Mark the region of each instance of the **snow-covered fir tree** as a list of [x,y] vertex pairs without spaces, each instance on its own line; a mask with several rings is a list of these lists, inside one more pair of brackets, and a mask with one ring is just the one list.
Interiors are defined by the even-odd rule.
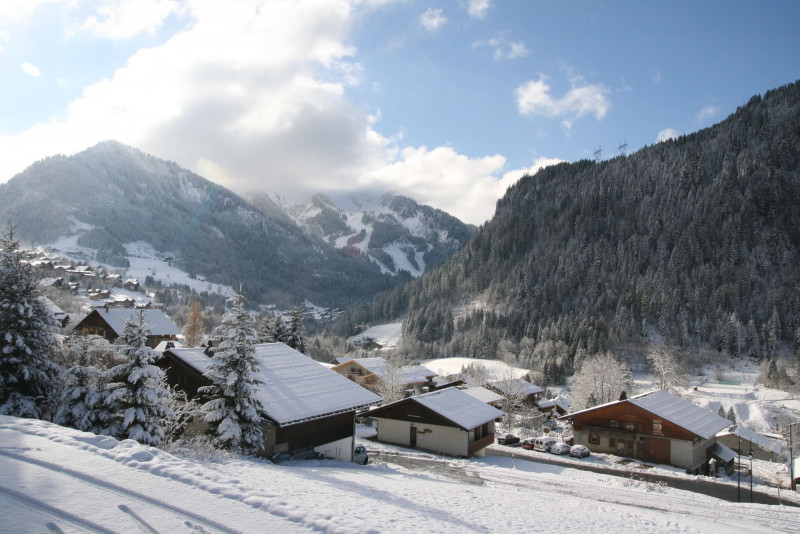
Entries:
[[163,371],[153,364],[160,356],[156,351],[146,345],[149,328],[145,322],[145,314],[142,310],[135,318],[126,322],[122,337],[124,341],[118,352],[126,362],[107,371],[108,388],[105,402],[114,412],[112,421],[108,428],[110,434],[122,439],[129,438],[144,444],[158,446],[165,435],[159,421],[170,414],[171,409],[165,401],[170,395],[169,391],[163,387],[164,379]]
[[281,314],[277,313],[274,317],[273,321],[272,336],[273,338],[271,342],[285,342],[287,338],[288,334],[285,323]]
[[258,322],[257,329],[257,338],[260,343],[271,343],[276,342],[275,329],[275,315],[271,313],[267,312],[261,318]]
[[14,236],[14,225],[10,224],[7,232],[0,240],[0,414],[34,418],[51,419],[57,399],[62,368],[53,361],[57,344],[54,334],[58,325],[41,296],[37,278],[31,266],[24,261],[19,242]]
[[76,364],[69,368],[64,375],[64,387],[55,420],[58,424],[90,432],[101,433],[108,423],[110,418],[110,413],[104,401],[105,397],[105,382],[103,373],[97,368],[94,356],[95,350],[92,338],[78,335],[67,340],[65,344],[67,361],[72,361]]
[[259,367],[255,352],[256,339],[254,318],[245,310],[243,295],[237,294],[230,299],[231,310],[224,315],[220,329],[222,339],[214,354],[205,374],[212,384],[199,390],[211,398],[203,407],[206,412],[205,421],[211,433],[220,447],[249,454],[257,452],[262,445],[263,439],[261,411],[262,407],[257,397],[258,388],[261,383],[258,377]]
[[735,412],[733,406],[730,406],[727,412],[726,418],[732,422],[734,425],[737,422]]
[[300,309],[298,307],[294,307],[291,313],[288,330],[284,341],[283,342],[290,347],[304,354],[307,352],[304,336],[304,331]]

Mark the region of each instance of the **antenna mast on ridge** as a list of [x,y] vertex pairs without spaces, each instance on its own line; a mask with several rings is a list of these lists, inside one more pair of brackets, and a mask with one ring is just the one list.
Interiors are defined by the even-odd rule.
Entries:
[[627,148],[628,144],[626,139],[624,142],[619,145],[619,151],[621,156],[625,157],[626,155]]
[[599,146],[594,152],[594,159],[596,163],[600,161],[602,156],[602,148]]

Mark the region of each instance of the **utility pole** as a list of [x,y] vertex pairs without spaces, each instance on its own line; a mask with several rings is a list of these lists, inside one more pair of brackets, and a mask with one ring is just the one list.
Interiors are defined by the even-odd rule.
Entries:
[[624,157],[626,156],[627,146],[628,146],[627,141],[626,139],[624,142],[619,145],[619,151],[621,156]]
[[793,435],[792,426],[798,424],[797,422],[793,423],[789,423],[790,457],[789,456],[790,478],[790,488],[794,491],[796,490],[795,477],[794,473],[793,444]]
[[602,155],[602,148],[599,146],[594,152],[594,159],[596,163],[599,163],[601,159]]
[[741,456],[740,458],[741,450],[741,436],[738,436],[739,443],[737,453],[738,460],[737,477],[737,502],[741,502],[740,491],[741,464]]
[[750,502],[753,503],[753,479],[754,475],[753,470],[753,460],[752,441],[750,444],[750,450],[749,454],[750,462]]

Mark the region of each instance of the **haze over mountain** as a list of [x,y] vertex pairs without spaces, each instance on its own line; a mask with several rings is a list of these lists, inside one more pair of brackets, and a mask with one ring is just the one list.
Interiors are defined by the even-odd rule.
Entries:
[[570,373],[577,354],[591,353],[625,344],[659,340],[688,349],[709,348],[766,358],[800,351],[800,81],[755,97],[721,123],[701,131],[647,147],[631,155],[598,162],[587,160],[556,165],[520,179],[498,203],[495,215],[455,256],[411,283],[378,296],[370,308],[359,307],[340,326],[345,334],[353,324],[386,322],[404,317],[404,342],[414,354],[487,356],[509,351],[527,365],[557,360],[561,370]]
[[253,205],[232,192],[170,162],[164,161],[110,140],[71,157],[55,156],[39,161],[0,187],[0,215],[6,223],[13,215],[18,237],[29,243],[48,245],[65,236],[78,235],[77,245],[95,250],[94,260],[123,269],[132,244],[146,242],[189,274],[203,277],[211,282],[242,288],[252,301],[292,305],[307,299],[319,305],[345,307],[410,278],[409,274],[391,267],[392,257],[374,244],[379,236],[387,248],[394,243],[421,267],[440,261],[471,235],[469,227],[441,212],[417,205],[409,199],[391,201],[408,205],[408,213],[434,214],[445,226],[433,227],[431,217],[418,216],[415,220],[425,222],[432,244],[408,231],[391,233],[391,224],[377,221],[369,225],[373,246],[362,249],[339,250],[316,236],[308,235],[279,207],[260,196]]

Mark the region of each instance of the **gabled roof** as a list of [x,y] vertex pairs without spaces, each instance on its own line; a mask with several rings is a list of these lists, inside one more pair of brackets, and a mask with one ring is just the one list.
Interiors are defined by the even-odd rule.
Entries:
[[[339,365],[343,365],[352,362],[362,367],[370,373],[375,375],[379,378],[384,379],[387,374],[388,363],[383,357],[372,357],[370,358],[354,358],[348,359],[338,358]],[[409,384],[427,382],[429,378],[437,374],[426,367],[419,365],[413,366],[405,366],[401,367],[403,374],[403,384]]]
[[[88,315],[81,323],[96,313],[100,316],[119,337],[124,333],[125,321],[130,321],[135,320],[141,311],[145,311],[145,323],[150,327],[150,335],[157,336],[161,336],[180,335],[181,331],[164,312],[158,309],[104,308],[96,308],[93,312]],[[76,327],[77,330],[81,325],[80,323]]]
[[759,433],[738,425],[729,430],[719,432],[717,435],[720,436],[727,434],[739,436],[751,443],[757,445],[764,450],[776,453],[780,453],[782,449],[781,444],[777,441],[769,438]]
[[540,387],[535,385],[522,379],[511,379],[509,380],[501,380],[492,382],[489,384],[507,395],[514,395],[518,394],[529,395],[542,393],[545,391]]
[[[339,413],[354,411],[381,402],[380,397],[340,375],[322,366],[317,362],[282,343],[257,344],[255,354],[259,362],[260,371],[258,376],[262,383],[259,387],[258,397],[266,415],[280,426],[286,426]],[[212,361],[202,348],[186,348],[182,349],[170,349],[166,351],[203,374]]]
[[691,402],[676,396],[664,390],[658,390],[629,398],[629,402],[684,428],[701,437],[709,439],[722,429],[726,428],[730,425],[730,421],[709,410],[696,405]]
[[497,402],[505,400],[505,397],[497,393],[480,386],[467,388],[462,390],[469,395],[485,403],[490,403]]
[[634,396],[624,400],[615,401],[589,408],[563,416],[559,419],[570,419],[577,415],[600,409],[621,403],[630,403],[705,439],[713,438],[716,433],[730,425],[730,421],[709,410],[696,405],[691,402],[676,396],[664,390],[657,390]]
[[390,407],[405,403],[416,403],[428,409],[465,430],[470,430],[505,415],[503,412],[454,387],[450,387],[441,390],[410,397],[380,407],[370,412],[370,416]]

